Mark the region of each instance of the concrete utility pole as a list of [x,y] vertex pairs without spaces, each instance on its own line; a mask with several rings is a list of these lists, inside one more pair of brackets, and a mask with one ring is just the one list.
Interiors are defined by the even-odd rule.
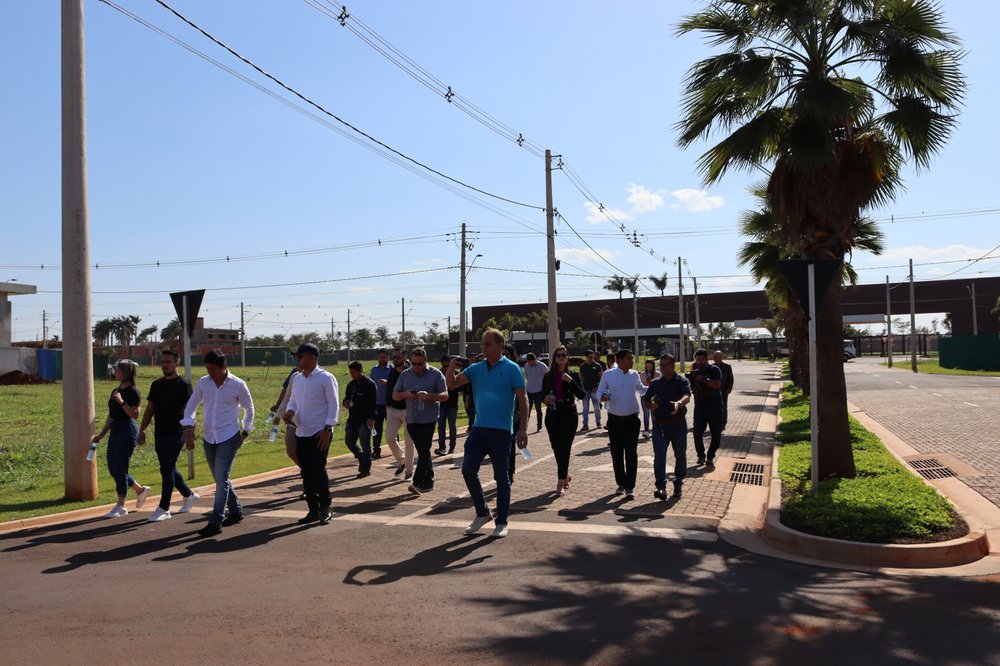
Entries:
[[467,249],[466,232],[466,222],[461,223],[460,256],[460,286],[459,347],[458,352],[459,356],[465,357],[467,346],[467,324],[465,303],[466,291],[466,253]]
[[967,288],[970,292],[972,303],[972,313],[973,335],[976,336],[978,335],[978,330],[976,306],[976,300],[975,283],[971,283]]
[[42,317],[43,321],[42,334],[42,347],[43,349],[47,348],[47,314],[44,309]]
[[406,341],[406,335],[405,318],[406,314],[405,309],[405,298],[401,298],[401,323],[402,327],[401,334],[401,342],[400,346],[405,349]]
[[696,325],[696,335],[697,345],[701,348],[701,338],[700,315],[698,296],[698,285],[697,278],[692,277],[694,288],[695,319]]
[[910,292],[910,326],[911,348],[911,367],[913,372],[917,373],[917,336],[915,322],[915,296],[914,285],[913,260],[910,258],[909,263],[910,274],[909,272]]
[[92,345],[92,321],[89,258],[89,234],[86,165],[85,76],[83,0],[62,0],[61,11],[62,205],[62,247],[63,401],[64,489],[67,500],[95,500],[98,495],[96,464],[85,459],[94,431],[95,406],[94,397]]
[[887,367],[891,368],[893,365],[893,344],[892,331],[891,308],[890,286],[889,281],[889,277],[887,274],[886,279],[886,333]]
[[545,153],[546,214],[547,264],[547,281],[548,303],[547,322],[548,326],[548,350],[554,350],[559,344],[558,305],[556,286],[556,270],[554,216],[552,182],[551,151],[547,149]]
[[331,318],[331,347],[335,346],[334,345],[335,333],[335,323],[333,318]]
[[241,366],[246,367],[245,346],[245,331],[244,308],[244,304],[242,301],[240,305],[241,315],[240,341],[241,345]]
[[[351,363],[351,311],[349,308],[347,311],[347,326],[346,331],[347,331],[345,340],[347,352],[347,358],[346,356],[347,363]],[[405,321],[405,314],[404,316],[404,323]],[[405,330],[405,323],[404,325],[404,332]]]
[[451,356],[451,344],[450,340],[451,328],[451,318],[450,314],[447,318],[447,327],[448,325],[447,332],[446,353]]
[[[189,314],[188,297],[186,293],[182,298],[182,311],[181,315],[183,354],[183,362],[185,370],[185,378],[190,386],[192,378],[191,343],[191,339],[189,329]],[[194,450],[187,450],[188,466],[188,480],[195,479],[195,469]]]
[[678,360],[680,372],[683,373],[685,369],[685,333],[683,288],[682,273],[682,258],[678,257],[677,265],[678,267],[678,276],[679,322],[679,349]]
[[[637,306],[638,300],[637,291],[633,293],[633,315],[634,337],[634,346],[633,353],[638,360],[640,354],[639,347],[638,317]],[[637,276],[636,280],[638,280]]]

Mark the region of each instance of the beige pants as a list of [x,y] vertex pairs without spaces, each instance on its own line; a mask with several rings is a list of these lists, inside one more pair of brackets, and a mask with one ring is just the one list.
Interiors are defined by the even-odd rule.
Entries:
[[401,427],[404,431],[405,453],[405,471],[412,474],[415,448],[413,441],[406,427],[406,410],[394,408],[386,405],[386,425],[384,433],[385,440],[397,463],[404,462],[404,450],[400,448],[398,435]]
[[284,439],[286,447],[286,454],[298,467],[299,463],[297,456],[296,451],[297,442],[296,437],[296,426],[291,424],[286,424]]

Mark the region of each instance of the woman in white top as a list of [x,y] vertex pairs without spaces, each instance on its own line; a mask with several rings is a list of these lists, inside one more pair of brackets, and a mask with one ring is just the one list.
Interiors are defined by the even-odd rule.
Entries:
[[[654,380],[660,378],[661,374],[656,367],[656,362],[651,359],[646,359],[644,371],[640,373],[640,378],[643,386],[648,388]],[[651,410],[643,401],[642,405],[643,415],[643,436],[646,440],[651,437],[650,421],[651,417]]]

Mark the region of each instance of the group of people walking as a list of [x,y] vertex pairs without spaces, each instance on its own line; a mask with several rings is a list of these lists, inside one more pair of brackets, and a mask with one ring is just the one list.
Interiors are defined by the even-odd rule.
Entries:
[[[424,349],[381,351],[368,376],[357,360],[348,366],[351,379],[342,396],[336,377],[318,365],[319,348],[306,342],[296,350],[297,364],[286,379],[269,418],[286,424],[286,454],[300,469],[307,512],[298,522],[328,524],[332,517],[330,484],[326,466],[333,433],[346,409],[345,443],[358,461],[358,478],[369,477],[374,459],[380,459],[383,436],[395,463],[394,476],[403,478],[411,494],[420,495],[434,490],[433,454],[442,455],[455,452],[457,405],[461,398],[470,417],[461,471],[475,508],[475,516],[465,533],[472,534],[493,521],[493,537],[506,537],[518,451],[526,458],[529,422],[546,429],[556,464],[556,497],[569,491],[572,446],[580,424],[578,401],[583,403],[583,432],[588,431],[589,410],[593,408],[597,428],[606,428],[617,488],[613,493],[627,501],[635,498],[639,434],[652,439],[656,499],[667,500],[666,448],[673,448],[675,460],[672,497],[680,498],[686,473],[687,407],[694,401],[693,433],[699,465],[713,465],[726,423],[727,397],[733,386],[732,369],[717,351],[712,365],[705,350],[697,350],[690,374],[678,375],[670,353],[645,363],[642,373],[633,369],[634,352],[620,349],[602,364],[589,349],[578,373],[570,367],[567,347],[553,349],[549,366],[529,353],[522,369],[500,330],[488,329],[482,336],[482,358],[443,357],[435,368]],[[229,478],[237,452],[253,428],[254,404],[245,382],[228,371],[225,356],[216,350],[205,355],[206,374],[193,388],[177,375],[177,354],[169,349],[162,353],[162,378],[152,382],[141,426],[136,424],[140,400],[135,384],[135,363],[120,361],[114,368],[119,384],[109,401],[109,417],[94,443],[110,432],[107,462],[120,498],[108,517],[128,514],[124,504],[129,489],[134,489],[140,507],[150,490],[128,475],[128,460],[153,419],[163,487],[160,504],[148,520],[170,519],[170,498],[175,487],[184,499],[179,513],[190,511],[198,496],[189,489],[175,466],[182,447],[195,448],[196,413],[201,404],[203,449],[216,484],[214,504],[201,536],[212,536],[243,519],[243,508]],[[497,492],[495,513],[488,507],[479,474],[485,458],[489,457]],[[705,429],[710,430],[710,447],[704,448]]]

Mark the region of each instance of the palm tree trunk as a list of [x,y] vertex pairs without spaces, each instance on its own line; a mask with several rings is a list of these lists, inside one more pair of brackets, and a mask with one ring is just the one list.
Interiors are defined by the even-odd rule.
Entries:
[[785,311],[785,331],[789,352],[789,360],[792,380],[807,396],[809,392],[808,334],[808,323],[806,315],[796,300],[790,299]]
[[817,349],[818,395],[814,397],[817,406],[819,434],[818,445],[819,456],[818,465],[819,479],[838,478],[852,478],[856,476],[850,433],[843,362],[843,341],[842,286],[837,279],[833,284],[821,309],[817,314]]

